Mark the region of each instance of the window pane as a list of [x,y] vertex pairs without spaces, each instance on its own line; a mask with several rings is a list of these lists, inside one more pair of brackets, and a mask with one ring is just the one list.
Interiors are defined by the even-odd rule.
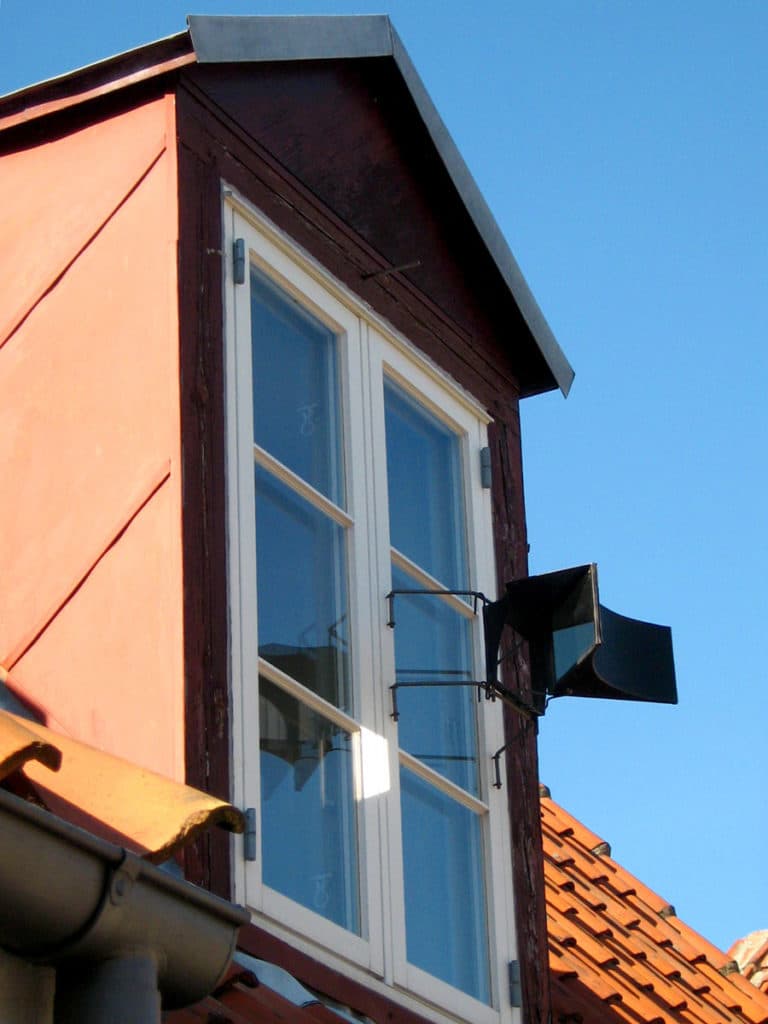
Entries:
[[351,736],[262,677],[260,681],[260,724],[263,880],[267,885],[352,932],[360,932],[357,833]]
[[488,950],[481,823],[477,816],[406,769],[401,768],[401,789],[407,946],[407,957],[409,962],[486,1003],[490,1002]]
[[251,307],[254,431],[254,441],[338,505],[343,505],[343,487],[336,336],[252,266],[251,271]]
[[256,516],[259,654],[311,690],[337,706],[350,712],[349,650],[347,640],[347,585],[344,529],[268,473],[256,467]]
[[[468,791],[477,794],[478,782],[476,718],[477,690],[470,686],[419,686],[398,688],[397,698],[400,715],[398,726],[400,747]],[[394,631],[397,683],[472,681],[471,623],[439,598],[431,595],[398,595],[395,604],[396,625]],[[393,567],[393,588],[398,589],[418,586],[405,573]]]
[[391,383],[385,382],[386,435],[391,543],[395,548],[450,588],[463,589],[467,587],[466,550],[463,492],[459,440],[450,430]]

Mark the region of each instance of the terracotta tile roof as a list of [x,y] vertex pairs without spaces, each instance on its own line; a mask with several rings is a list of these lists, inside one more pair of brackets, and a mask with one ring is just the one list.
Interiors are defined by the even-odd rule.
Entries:
[[725,1022],[760,1024],[768,1023],[768,997],[742,977],[732,955],[723,953],[676,917],[674,907],[635,878],[610,856],[610,846],[561,808],[543,790],[541,802],[553,1014],[555,1020],[600,1024],[612,1020],[634,1024],[721,1024]]
[[768,994],[768,929],[756,931],[737,941],[729,951],[728,956],[736,962],[742,975],[760,990]]
[[[674,906],[643,884],[611,858],[609,845],[545,795],[541,799],[553,1020],[562,1024],[768,1024],[768,997],[741,975],[735,961],[742,953],[750,963],[768,962],[768,931],[743,941],[741,948],[726,955],[676,917]],[[337,1024],[344,1019],[318,1002],[296,1006],[235,963],[225,983],[202,1004],[166,1016],[168,1024],[220,1021],[232,1024]]]
[[0,710],[0,782],[21,770],[34,787],[35,797],[50,811],[68,821],[158,863],[165,860],[203,829],[217,825],[236,831],[243,831],[242,813],[227,803],[50,730],[34,722]]

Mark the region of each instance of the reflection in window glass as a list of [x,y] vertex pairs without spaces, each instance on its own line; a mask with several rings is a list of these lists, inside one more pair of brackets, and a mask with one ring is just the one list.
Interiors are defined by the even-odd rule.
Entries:
[[265,275],[251,267],[251,307],[254,437],[256,443],[338,505],[343,506],[343,488],[336,337],[333,332],[301,307],[297,302],[273,285]]
[[348,616],[344,529],[264,470],[256,467],[256,511],[259,654],[312,691],[348,712],[351,704],[347,634]]
[[466,543],[464,524],[464,506],[459,439],[443,424],[390,382],[385,382],[386,437],[391,544],[399,551],[439,580],[449,589],[467,588]]
[[407,957],[409,962],[486,1003],[490,1002],[488,952],[481,825],[477,816],[403,767],[401,771],[401,789],[407,944]]
[[[477,690],[472,686],[449,686],[398,687],[397,698],[399,710],[399,746],[474,795],[478,792],[476,725]],[[439,598],[431,595],[398,595],[395,608],[397,624],[394,633],[397,683],[408,683],[417,681],[453,683],[472,680],[471,623]],[[393,587],[398,590],[413,587],[415,583],[404,573],[393,567]]]
[[356,806],[354,795],[351,735],[310,709],[264,678],[260,680],[260,724],[263,879],[270,887],[350,931],[360,933]]

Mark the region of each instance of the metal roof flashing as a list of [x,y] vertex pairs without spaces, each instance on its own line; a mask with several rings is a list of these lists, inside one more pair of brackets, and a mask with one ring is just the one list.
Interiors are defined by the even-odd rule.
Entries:
[[257,62],[390,57],[394,60],[429,135],[472,221],[518,307],[552,377],[552,388],[557,387],[567,396],[574,378],[574,372],[545,319],[499,227],[387,15],[242,17],[189,15],[187,19],[193,47],[199,63]]
[[387,15],[318,16],[211,16],[189,15],[187,19],[192,44],[199,63],[255,62],[367,58],[393,55],[391,23]]

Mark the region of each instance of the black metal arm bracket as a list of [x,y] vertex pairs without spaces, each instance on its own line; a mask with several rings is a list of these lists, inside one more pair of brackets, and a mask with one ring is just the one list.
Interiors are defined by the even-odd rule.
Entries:
[[[399,718],[399,711],[397,701],[397,690],[401,688],[423,687],[473,686],[478,689],[478,700],[486,699],[491,700],[499,699],[519,713],[531,719],[536,719],[544,713],[525,701],[497,681],[479,680],[465,680],[457,681],[433,679],[429,680],[411,680],[407,682],[397,682],[390,687],[392,694],[392,708],[391,717],[397,722]],[[388,626],[394,629],[395,625],[394,606],[395,598],[399,595],[444,596],[472,597],[473,602],[473,612],[476,616],[480,602],[484,607],[492,602],[481,592],[468,590],[426,589],[397,589],[389,592],[386,596],[388,604]],[[502,747],[493,757],[496,770],[496,777],[499,781],[499,757],[506,747]]]
[[479,601],[486,605],[492,602],[481,592],[470,590],[424,589],[393,589],[386,596],[388,607],[388,618],[387,625],[391,628],[395,628],[394,608],[395,598],[399,595],[446,596],[469,597],[473,598],[473,614],[477,615]]

